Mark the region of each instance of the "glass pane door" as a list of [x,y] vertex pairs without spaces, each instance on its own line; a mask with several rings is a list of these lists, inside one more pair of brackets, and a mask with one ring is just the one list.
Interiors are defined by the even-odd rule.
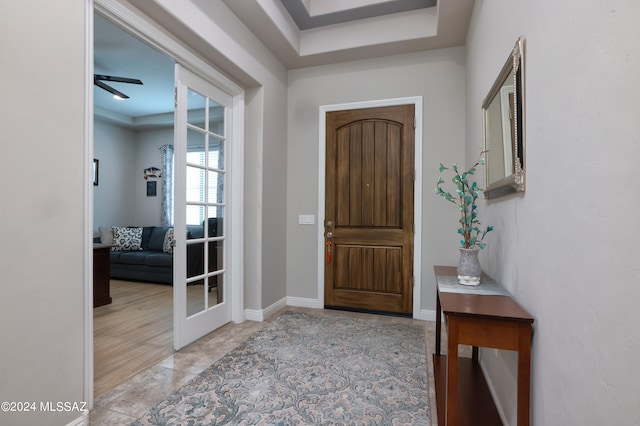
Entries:
[[[175,200],[176,212],[176,229],[186,229],[181,252],[184,257],[180,264],[184,268],[174,268],[174,278],[176,299],[175,314],[175,345],[177,349],[189,343],[230,320],[230,311],[227,296],[226,267],[226,223],[224,219],[227,206],[227,188],[228,172],[225,157],[225,149],[228,142],[225,129],[225,123],[230,113],[230,97],[199,77],[177,65],[176,78],[177,97],[176,134]],[[176,235],[176,244],[181,247],[180,236]]]

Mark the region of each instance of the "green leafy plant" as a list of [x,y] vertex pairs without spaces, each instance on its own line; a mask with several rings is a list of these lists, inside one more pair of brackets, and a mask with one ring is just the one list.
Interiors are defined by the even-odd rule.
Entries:
[[477,217],[477,208],[476,201],[479,194],[483,189],[479,187],[476,181],[469,182],[469,176],[474,175],[477,167],[485,164],[484,155],[486,151],[482,151],[477,162],[466,171],[460,172],[457,165],[454,163],[451,168],[444,166],[441,162],[439,169],[440,173],[447,171],[453,172],[454,176],[451,180],[456,187],[455,196],[443,189],[442,186],[446,181],[440,176],[435,187],[435,192],[444,199],[456,205],[460,211],[461,215],[459,222],[461,226],[458,230],[458,234],[462,236],[460,243],[463,248],[469,249],[476,248],[482,249],[487,245],[482,242],[486,235],[495,228],[488,226],[482,231],[480,227],[481,224]]

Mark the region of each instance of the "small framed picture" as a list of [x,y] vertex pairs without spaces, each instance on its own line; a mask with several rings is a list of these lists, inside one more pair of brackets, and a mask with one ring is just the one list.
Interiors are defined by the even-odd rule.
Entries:
[[157,194],[157,182],[155,181],[148,181],[146,182],[147,186],[147,196],[151,197],[155,197]]
[[98,186],[99,170],[99,161],[98,159],[94,159],[93,162],[93,184],[94,186]]

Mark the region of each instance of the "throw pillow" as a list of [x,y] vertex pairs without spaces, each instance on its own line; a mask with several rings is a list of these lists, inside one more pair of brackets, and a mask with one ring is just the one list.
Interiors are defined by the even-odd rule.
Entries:
[[99,227],[100,241],[102,244],[106,244],[109,245],[113,244],[113,233],[111,228],[103,227]]
[[112,250],[132,251],[137,250],[141,250],[143,228],[139,227],[128,228],[112,227],[113,237],[113,243],[115,246]]
[[166,232],[163,244],[163,251],[166,253],[172,254],[173,253],[174,241],[174,229],[175,228],[171,227]]

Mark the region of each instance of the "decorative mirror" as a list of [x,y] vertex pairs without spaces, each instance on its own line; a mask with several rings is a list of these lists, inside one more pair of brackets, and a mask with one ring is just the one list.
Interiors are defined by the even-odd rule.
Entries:
[[525,146],[524,129],[524,38],[520,37],[485,99],[482,106],[483,114],[485,160],[486,161],[485,174],[486,181],[484,193],[486,198],[494,198],[516,192],[523,192],[525,188],[525,175],[524,150]]

